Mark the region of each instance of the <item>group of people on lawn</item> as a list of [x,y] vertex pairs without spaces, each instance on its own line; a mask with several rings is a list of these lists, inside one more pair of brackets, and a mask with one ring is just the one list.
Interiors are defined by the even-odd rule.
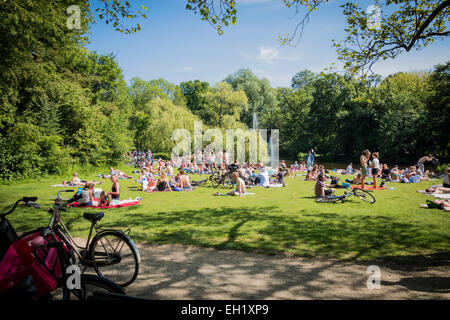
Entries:
[[[229,195],[245,195],[248,187],[257,186],[268,187],[275,184],[285,187],[285,175],[295,176],[296,171],[306,171],[306,181],[317,181],[314,188],[316,197],[320,198],[333,195],[335,191],[336,182],[332,180],[324,166],[314,164],[316,153],[312,149],[307,155],[305,160],[299,165],[296,160],[289,169],[283,159],[275,172],[271,172],[260,162],[253,164],[246,162],[240,165],[237,160],[230,165],[225,151],[222,155],[223,161],[220,165],[216,162],[206,164],[205,159],[200,159],[202,168],[206,168],[207,172],[212,172],[212,169],[222,172],[231,171],[233,180],[237,187]],[[158,160],[156,166],[150,150],[142,153],[133,150],[131,158],[142,167],[139,178],[137,180],[141,191],[181,191],[194,189],[187,173],[198,173],[203,171],[198,169],[195,159],[191,162],[183,161],[178,166],[172,161]],[[358,174],[351,180],[347,179],[346,182],[352,184],[360,184],[362,189],[366,185],[372,185],[373,190],[377,188],[379,179],[394,182],[416,182],[429,179],[429,171],[424,169],[424,163],[436,159],[430,154],[419,159],[416,166],[411,166],[401,171],[396,165],[391,169],[385,164],[380,164],[378,151],[373,153],[365,149],[360,156],[360,172],[355,171],[351,162],[346,169],[340,171],[332,170],[344,174]],[[110,167],[110,176],[113,183],[111,192],[101,191],[98,203],[94,195],[94,186],[105,182],[81,181],[75,172],[72,181],[64,181],[64,183],[73,186],[84,186],[81,195],[80,204],[96,206],[113,205],[120,201],[120,185],[117,179],[131,177],[120,171]],[[446,169],[443,186],[427,190],[427,192],[450,193],[450,187],[448,180],[450,169]],[[174,166],[179,167],[178,173],[174,176]],[[367,182],[366,177],[372,177],[373,182]],[[159,175],[158,179],[153,175]]]
[[[416,166],[410,166],[404,170],[400,170],[397,164],[390,170],[387,164],[381,164],[379,160],[379,152],[372,153],[368,150],[364,150],[360,157],[361,170],[353,180],[346,179],[347,183],[360,185],[363,190],[366,184],[371,185],[373,190],[378,188],[377,182],[379,179],[392,182],[399,182],[406,183],[419,182],[423,180],[430,180],[430,174],[429,170],[425,170],[424,163],[427,162],[435,162],[437,159],[430,154],[419,159]],[[306,180],[317,180],[315,188],[316,197],[323,197],[334,194],[333,185],[326,185],[325,182],[331,179],[326,176],[324,166],[319,166],[315,165],[307,172]],[[345,171],[347,173],[351,172],[356,173],[353,169],[351,162]],[[366,182],[366,177],[372,177],[374,182]],[[383,181],[379,187],[384,187],[384,181]]]

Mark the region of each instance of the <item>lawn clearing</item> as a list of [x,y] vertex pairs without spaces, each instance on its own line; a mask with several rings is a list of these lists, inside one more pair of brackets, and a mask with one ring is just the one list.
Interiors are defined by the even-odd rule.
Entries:
[[[419,204],[432,197],[417,193],[416,189],[424,189],[441,181],[437,180],[415,184],[390,183],[394,190],[373,191],[377,201],[373,206],[351,196],[345,203],[315,203],[314,198],[314,182],[304,181],[304,177],[286,178],[288,186],[284,188],[253,188],[248,191],[256,194],[244,197],[217,197],[212,195],[217,192],[226,193],[224,189],[219,190],[211,188],[210,183],[192,192],[171,192],[149,193],[135,191],[136,182],[132,180],[119,180],[121,187],[121,199],[140,197],[144,198],[138,206],[103,210],[106,214],[101,223],[107,224],[128,225],[132,227],[132,238],[137,242],[170,243],[187,244],[225,249],[232,249],[272,254],[280,252],[309,257],[324,256],[341,259],[363,260],[450,252],[450,213],[442,210],[420,208]],[[17,183],[0,186],[0,208],[5,206],[24,196],[38,196],[41,209],[20,206],[9,218],[17,231],[24,231],[48,224],[49,217],[45,209],[51,205],[58,190],[67,188],[49,187],[69,177],[57,177],[29,183]],[[75,236],[87,236],[89,223],[81,217],[85,209],[73,208],[61,214],[63,220]],[[109,191],[112,183],[105,179],[105,184],[98,186]],[[208,176],[191,175],[191,180],[201,180]],[[81,176],[86,179],[99,179],[95,176]],[[130,175],[132,168],[124,171]],[[65,193],[63,197],[69,197],[71,193]],[[341,188],[337,193],[344,193]]]

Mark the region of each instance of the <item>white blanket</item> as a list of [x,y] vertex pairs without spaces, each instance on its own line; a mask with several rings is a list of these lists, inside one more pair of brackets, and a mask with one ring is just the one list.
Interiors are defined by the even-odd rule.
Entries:
[[450,194],[433,194],[434,197],[441,199],[450,199]]

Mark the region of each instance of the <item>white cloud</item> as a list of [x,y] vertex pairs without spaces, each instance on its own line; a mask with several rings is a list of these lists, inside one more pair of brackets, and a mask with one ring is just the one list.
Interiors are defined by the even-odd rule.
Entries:
[[276,49],[271,47],[267,47],[261,46],[259,49],[259,54],[257,58],[259,60],[269,64],[274,64],[274,61],[278,58],[279,58],[280,51]]
[[244,53],[241,52],[241,54],[244,58],[249,59],[255,59],[267,64],[274,65],[276,61],[296,61],[300,60],[300,56],[297,52],[297,55],[288,55],[284,54],[279,50],[275,48],[267,46],[260,46],[259,48],[259,52],[256,58],[252,58],[251,55]]
[[194,71],[194,67],[190,66],[184,66],[186,67],[182,67],[181,70],[181,71],[185,72],[189,72]]
[[239,3],[240,4],[249,4],[260,3],[264,3],[271,2],[271,0],[240,0]]

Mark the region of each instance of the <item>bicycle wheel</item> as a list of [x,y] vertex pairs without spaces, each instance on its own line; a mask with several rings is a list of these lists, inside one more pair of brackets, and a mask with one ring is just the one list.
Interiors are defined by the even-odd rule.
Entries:
[[231,174],[227,174],[224,178],[223,181],[223,186],[226,188],[231,189],[235,186],[234,185],[233,179]]
[[86,274],[82,274],[80,281],[80,289],[76,289],[70,290],[65,287],[64,289],[63,298],[65,300],[87,300],[91,298],[95,292],[106,293],[125,294],[123,289],[113,282],[103,277],[95,275]]
[[114,282],[122,287],[128,286],[130,284],[136,279],[139,269],[140,258],[139,253],[134,243],[130,237],[119,231],[107,231],[94,238],[90,248],[90,255],[94,269],[99,276],[102,276]]
[[211,183],[214,188],[217,188],[221,182],[220,175],[218,172],[214,172],[210,177],[210,179]]
[[353,191],[354,195],[364,201],[372,204],[375,203],[376,200],[372,194],[366,191],[361,189],[355,188]]

